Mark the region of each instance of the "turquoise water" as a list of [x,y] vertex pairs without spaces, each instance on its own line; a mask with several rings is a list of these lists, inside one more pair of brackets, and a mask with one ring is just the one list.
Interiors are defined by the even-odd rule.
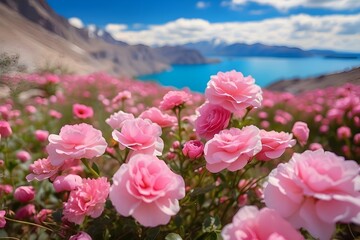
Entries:
[[264,87],[278,80],[299,77],[307,77],[351,69],[353,67],[360,66],[360,59],[340,59],[318,58],[286,58],[252,57],[245,57],[241,58],[219,58],[222,62],[210,64],[190,65],[174,65],[170,70],[156,74],[140,76],[139,79],[145,80],[154,80],[165,86],[173,86],[177,88],[189,87],[192,91],[204,92],[206,85],[209,80],[211,75],[215,75],[220,71],[224,71],[236,70],[242,72],[245,76],[250,75],[255,78],[257,84]]

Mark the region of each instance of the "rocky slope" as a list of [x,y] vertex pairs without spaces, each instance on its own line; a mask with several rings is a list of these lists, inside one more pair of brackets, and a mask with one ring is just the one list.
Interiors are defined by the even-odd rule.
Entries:
[[78,29],[70,25],[66,19],[60,16],[52,10],[45,0],[0,0],[0,52],[19,53],[23,63],[33,69],[46,64],[51,65],[61,65],[74,71],[80,73],[85,73],[97,71],[105,71],[112,74],[117,74],[133,76],[161,71],[169,67],[170,64],[184,64],[205,63],[206,59],[196,51],[180,48],[171,48],[166,51],[163,49],[156,49],[143,45],[129,45],[125,43],[116,41],[108,34],[97,35],[91,34],[88,29]]
[[319,89],[328,87],[333,86],[338,86],[342,85],[346,83],[350,83],[360,85],[360,66],[347,71],[341,72],[325,75],[303,79],[299,79],[283,80],[276,82],[265,88],[275,91],[285,91],[293,93],[299,93],[308,90]]

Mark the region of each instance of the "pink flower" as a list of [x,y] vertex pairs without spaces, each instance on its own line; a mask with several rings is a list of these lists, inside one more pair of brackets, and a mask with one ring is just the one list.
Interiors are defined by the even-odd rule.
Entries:
[[183,148],[182,151],[184,155],[185,156],[190,158],[191,159],[197,159],[201,157],[203,155],[204,145],[201,141],[197,140],[191,140],[185,143]]
[[5,184],[4,185],[0,184],[0,198],[2,195],[2,193],[9,194],[13,192],[13,187],[11,185]]
[[132,95],[131,92],[130,92],[126,90],[121,92],[120,92],[112,99],[112,103],[117,103],[131,98]]
[[48,139],[49,139],[49,143],[46,149],[49,155],[48,158],[53,166],[58,166],[63,164],[65,160],[70,159],[77,159],[86,158],[91,159],[91,158],[100,156],[106,151],[107,144],[100,131],[96,129],[92,126],[88,124],[83,123],[76,125],[66,125],[61,128],[59,135],[51,134]]
[[51,165],[50,161],[46,158],[42,158],[44,159],[39,159],[29,166],[29,171],[33,172],[26,176],[27,181],[31,181],[35,179],[39,181],[50,178],[56,174],[58,170],[59,167]]
[[58,119],[62,118],[62,114],[59,112],[55,110],[50,110],[49,113],[50,116],[54,118]]
[[4,138],[6,138],[10,136],[11,134],[12,136],[12,130],[10,124],[6,121],[2,121],[1,119],[0,124],[0,136]]
[[224,227],[221,233],[224,240],[254,240],[252,239],[261,240],[276,240],[274,239],[283,240],[287,239],[290,240],[304,240],[303,236],[296,230],[274,210],[268,208],[264,208],[259,211],[256,206],[244,206],[239,210],[233,218],[232,222]]
[[35,137],[38,141],[43,142],[47,140],[49,133],[48,131],[44,130],[36,130],[35,133]]
[[255,80],[250,76],[244,77],[241,72],[237,72],[235,70],[228,72],[219,72],[216,76],[211,76],[211,80],[208,82],[207,87],[205,91],[205,95],[210,103],[215,104],[221,106],[231,112],[236,113],[241,113],[247,108],[260,107],[262,99],[262,91],[260,87],[255,84]]
[[17,152],[16,156],[20,161],[24,163],[25,162],[31,159],[31,156],[27,151],[21,150]]
[[337,136],[339,140],[346,139],[350,138],[351,136],[351,130],[350,128],[346,126],[343,126],[337,129]]
[[169,91],[163,98],[163,99],[160,103],[160,104],[159,108],[162,110],[170,110],[180,106],[184,104],[189,101],[190,101],[191,97],[191,95],[190,94],[183,91]]
[[296,142],[293,138],[292,140],[292,134],[287,133],[283,132],[269,131],[261,130],[260,133],[262,148],[262,149],[256,156],[257,160],[267,161],[269,160],[278,158],[285,152],[286,148],[289,148],[294,146]]
[[313,150],[314,152],[314,150],[323,149],[323,146],[319,143],[311,143],[309,147],[309,150]]
[[170,221],[171,216],[175,216],[180,209],[178,200],[185,196],[185,184],[183,178],[179,175],[173,173],[165,163],[165,162],[152,155],[136,154],[130,158],[128,163],[122,164],[120,168],[113,177],[113,184],[110,189],[110,199],[119,214],[126,216],[132,216],[142,225],[148,227],[153,227],[166,224]]
[[91,236],[89,235],[85,232],[82,231],[76,234],[77,235],[73,235],[68,239],[71,240],[92,240]]
[[161,127],[147,119],[137,118],[133,120],[128,120],[124,121],[121,131],[115,130],[112,132],[112,136],[119,144],[121,150],[128,148],[135,151],[148,154],[161,155],[164,146],[164,142],[160,137],[162,133]]
[[360,144],[360,133],[358,133],[354,135],[354,143],[358,145]]
[[209,171],[214,173],[219,172],[226,168],[230,171],[236,171],[244,167],[252,157],[258,153],[261,149],[260,131],[257,127],[253,126],[248,126],[241,129],[234,128],[222,130],[221,132],[215,135],[213,139],[209,140],[205,145],[204,151],[204,155],[206,160],[206,167]]
[[33,204],[28,204],[18,209],[15,214],[15,218],[20,220],[29,218],[35,215],[36,211],[35,209],[35,205]]
[[177,121],[176,117],[165,114],[161,112],[158,108],[154,107],[151,108],[143,112],[139,115],[139,117],[144,119],[148,119],[155,123],[156,123],[161,127],[169,127],[174,126],[177,122]]
[[73,174],[69,174],[64,176],[64,175],[56,177],[54,181],[53,180],[53,185],[56,192],[68,191],[72,191],[73,190],[79,186],[82,185],[82,179],[80,176]]
[[94,112],[93,111],[92,107],[80,104],[74,104],[73,107],[73,113],[75,117],[82,119],[90,118],[93,117]]
[[14,193],[14,197],[17,201],[25,203],[30,201],[34,199],[35,195],[35,192],[33,187],[31,186],[21,186],[17,188],[16,188]]
[[119,129],[122,128],[123,124],[125,120],[130,120],[134,119],[134,115],[129,113],[126,113],[122,111],[119,111],[119,112],[112,114],[107,120],[106,118],[106,122],[111,128],[115,129]]
[[37,213],[34,217],[35,222],[39,224],[43,223],[48,217],[50,215],[53,213],[53,210],[49,209],[41,209],[38,214]]
[[6,220],[5,217],[6,211],[4,210],[0,210],[0,228],[4,228],[6,224]]
[[107,178],[103,177],[96,179],[83,179],[82,184],[75,189],[76,190],[71,191],[67,202],[64,204],[64,208],[63,212],[64,216],[68,221],[73,222],[77,224],[81,224],[84,220],[85,216],[90,216],[93,218],[97,218],[102,214],[107,197],[109,193],[110,184],[107,182]]
[[336,222],[341,222],[346,223],[353,222],[360,225],[360,167],[355,161],[347,160],[332,153],[320,149],[315,151],[306,151],[301,154],[294,154],[291,160],[287,163],[279,164],[276,169],[273,169],[269,176],[268,182],[264,189],[264,199],[267,206],[276,210],[279,214],[290,222],[294,227],[298,228],[303,227],[316,238],[322,239],[330,239],[335,229]]
[[306,144],[309,137],[309,133],[310,131],[307,125],[307,123],[299,121],[298,121],[293,125],[292,132],[295,137],[296,137],[299,142],[301,146],[304,146]]
[[195,126],[196,132],[199,136],[208,140],[212,138],[216,134],[227,127],[229,124],[231,116],[231,112],[225,109],[220,106],[211,104],[207,102],[201,106],[198,110],[199,114],[195,121]]

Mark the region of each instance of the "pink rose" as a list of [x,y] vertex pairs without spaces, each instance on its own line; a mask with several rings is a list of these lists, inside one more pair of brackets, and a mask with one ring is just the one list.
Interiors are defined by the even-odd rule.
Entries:
[[126,120],[123,124],[121,131],[115,130],[111,133],[115,141],[119,142],[120,149],[128,148],[135,151],[148,154],[161,155],[164,146],[164,142],[160,137],[162,133],[161,127],[147,119],[137,118],[133,120]]
[[29,218],[35,215],[36,211],[35,209],[35,205],[33,204],[28,204],[18,209],[15,214],[15,219],[17,219],[21,220]]
[[309,137],[309,133],[310,131],[308,127],[307,123],[299,121],[298,121],[293,125],[292,132],[295,137],[296,137],[299,142],[301,146],[304,146],[306,144]]
[[6,220],[5,217],[6,211],[4,210],[0,210],[0,228],[4,228],[6,224]]
[[287,163],[279,164],[270,174],[267,184],[264,189],[264,199],[267,206],[276,210],[279,214],[290,222],[294,227],[298,228],[303,227],[316,238],[323,239],[330,239],[335,229],[336,222],[348,223],[353,222],[360,225],[360,167],[355,161],[347,160],[332,153],[321,149],[314,151],[306,151],[301,154],[294,154],[291,160]]
[[197,159],[201,157],[203,155],[204,145],[201,141],[197,140],[191,140],[185,143],[183,148],[182,151],[184,155],[185,156],[190,158],[191,159]]
[[163,99],[160,103],[160,104],[159,108],[162,110],[170,110],[180,106],[189,101],[190,101],[191,97],[191,95],[190,94],[183,91],[169,91],[163,98]]
[[93,111],[92,107],[80,104],[74,104],[73,107],[73,112],[74,116],[81,119],[85,119],[93,117],[94,112]]
[[76,234],[77,235],[73,235],[68,239],[71,240],[92,240],[91,236],[89,235],[85,232],[82,231]]
[[34,199],[35,195],[35,192],[33,187],[31,186],[21,186],[17,188],[16,188],[14,192],[14,197],[17,201],[25,203],[30,201]]
[[64,175],[56,177],[54,181],[53,180],[53,185],[56,192],[69,191],[71,191],[82,184],[82,179],[80,176],[72,174],[69,174],[64,176]]
[[50,161],[46,158],[42,158],[44,159],[39,159],[29,166],[29,169],[31,173],[26,176],[27,181],[29,181],[29,182],[35,179],[39,181],[50,178],[56,174],[58,170],[59,167],[51,165]]
[[5,184],[4,185],[0,184],[0,197],[1,197],[3,193],[8,194],[12,193],[13,191],[13,187],[11,185]]
[[93,218],[99,217],[102,213],[105,205],[106,199],[109,193],[110,184],[107,182],[107,178],[102,177],[97,179],[83,179],[82,184],[75,189],[71,191],[68,200],[64,205],[63,216],[69,221],[77,224],[81,224],[84,220],[85,216],[90,216]]
[[12,136],[12,130],[10,124],[6,121],[2,121],[1,119],[0,124],[0,136],[4,138],[9,137],[11,134]]
[[115,129],[119,129],[123,127],[122,126],[125,120],[132,120],[134,119],[134,115],[129,113],[126,113],[122,111],[119,111],[113,114],[107,119],[106,118],[106,122],[111,128]]
[[158,124],[159,126],[164,127],[169,127],[174,126],[177,122],[177,118],[173,116],[171,116],[167,114],[162,113],[158,108],[154,107],[151,108],[141,113],[139,117],[145,119],[149,119],[153,122]]
[[234,128],[222,130],[221,132],[215,135],[213,139],[209,140],[205,145],[204,151],[204,155],[206,160],[206,167],[210,172],[214,173],[219,172],[226,168],[230,171],[236,171],[244,167],[252,157],[256,155],[261,149],[260,131],[257,127],[253,126],[248,126],[241,129]]
[[47,140],[49,133],[48,131],[44,130],[36,130],[35,133],[35,137],[38,141],[43,142]]
[[195,128],[196,132],[199,136],[208,140],[212,138],[216,134],[227,127],[229,123],[231,116],[231,112],[225,109],[220,106],[211,104],[207,102],[201,106],[198,110],[199,114],[195,121]]
[[49,215],[50,217],[53,212],[53,210],[49,209],[41,209],[38,214],[37,213],[34,217],[35,222],[39,224],[43,223],[48,217]]
[[248,240],[254,239],[259,240],[273,240],[277,239],[300,240],[304,239],[302,235],[295,229],[275,211],[272,209],[264,208],[259,211],[256,206],[244,206],[239,210],[233,218],[232,222],[224,227],[221,233],[224,240],[239,240],[237,239]]
[[267,161],[269,160],[278,158],[285,152],[286,148],[289,148],[294,146],[296,142],[292,137],[292,134],[290,134],[283,132],[269,131],[261,130],[260,133],[262,148],[262,149],[256,156],[257,160]]
[[216,76],[211,76],[211,80],[208,82],[207,87],[205,91],[205,95],[210,103],[215,104],[221,106],[231,112],[240,114],[247,108],[260,107],[262,99],[262,91],[260,87],[255,84],[255,80],[250,76],[244,77],[241,72],[237,72],[234,70],[229,72],[219,72]]
[[31,159],[31,156],[27,151],[21,150],[17,152],[16,156],[20,161],[24,163],[25,162]]
[[91,159],[91,158],[100,156],[106,151],[107,144],[100,131],[96,129],[92,126],[88,124],[83,123],[76,125],[66,125],[61,128],[59,135],[51,134],[48,139],[49,139],[49,143],[46,149],[49,155],[48,158],[53,166],[57,166],[62,165],[66,159],[77,159],[86,158]]
[[183,178],[179,175],[173,173],[165,163],[165,162],[152,155],[136,154],[130,158],[128,163],[122,164],[120,168],[113,177],[113,184],[110,189],[110,199],[119,214],[126,216],[132,216],[142,225],[148,227],[153,227],[167,224],[172,216],[176,215],[180,208],[178,200],[185,196],[185,184]]

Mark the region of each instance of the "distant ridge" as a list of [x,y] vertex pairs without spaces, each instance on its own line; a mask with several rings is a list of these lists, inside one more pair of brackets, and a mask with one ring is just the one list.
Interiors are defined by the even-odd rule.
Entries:
[[0,52],[19,53],[22,61],[31,69],[49,63],[54,63],[61,64],[79,73],[86,73],[98,71],[104,71],[113,74],[117,74],[129,76],[134,76],[162,71],[170,67],[171,64],[191,64],[206,63],[207,61],[198,51],[180,47],[153,48],[143,45],[130,45],[126,43],[115,40],[111,35],[103,30],[93,27],[78,29],[69,24],[68,20],[59,15],[49,6],[45,0],[0,0]]
[[206,56],[217,56],[240,57],[291,57],[295,58],[310,57],[321,56],[319,57],[348,58],[360,58],[360,53],[353,53],[339,52],[328,50],[305,50],[298,48],[294,47],[282,46],[271,46],[259,43],[252,44],[238,43],[227,44],[227,43],[215,40],[210,41],[203,41],[192,43],[184,44],[183,46],[197,50]]

